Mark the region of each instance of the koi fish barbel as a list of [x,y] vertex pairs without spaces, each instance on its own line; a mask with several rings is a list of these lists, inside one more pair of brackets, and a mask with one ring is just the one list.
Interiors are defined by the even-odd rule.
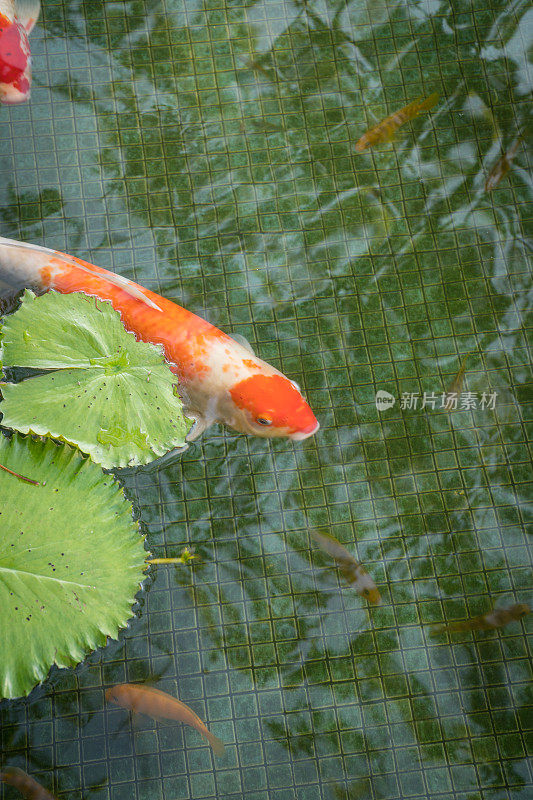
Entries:
[[110,302],[121,315],[124,326],[140,340],[161,345],[174,373],[188,413],[196,418],[197,422],[188,438],[193,440],[212,423],[219,421],[240,432],[263,437],[286,437],[299,441],[313,435],[319,428],[319,424],[296,384],[234,339],[195,314],[125,278],[74,257],[36,245],[19,242],[0,237],[0,280],[18,289],[31,288],[41,291],[52,289],[62,293],[81,292]]

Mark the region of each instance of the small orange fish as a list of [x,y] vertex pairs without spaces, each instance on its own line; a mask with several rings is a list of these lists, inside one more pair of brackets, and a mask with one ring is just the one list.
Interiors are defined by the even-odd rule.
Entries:
[[324,532],[320,532],[311,530],[310,534],[320,548],[334,559],[337,563],[342,574],[348,582],[355,587],[356,592],[373,604],[381,604],[381,596],[374,582],[371,577],[365,569],[346,549],[336,538]]
[[476,616],[470,619],[439,626],[433,630],[434,633],[446,631],[449,632],[454,632],[476,630],[493,630],[504,626],[513,621],[519,620],[531,612],[529,605],[524,603],[519,603],[513,605],[507,609],[495,609],[483,615]]
[[445,411],[454,411],[457,407],[457,400],[462,390],[466,368],[466,364],[469,354],[466,354],[462,361],[458,372],[445,394],[446,399],[443,407]]
[[399,110],[387,117],[368,131],[359,139],[355,145],[355,150],[362,153],[366,148],[376,144],[389,141],[393,138],[394,134],[399,127],[416,117],[422,112],[430,109],[437,103],[439,96],[436,92],[425,98],[418,98]]
[[488,192],[492,191],[508,173],[521,141],[522,136],[518,136],[514,141],[509,148],[506,153],[503,154],[491,170],[487,178],[485,185],[485,190]]
[[0,772],[0,781],[15,787],[27,800],[55,800],[57,799],[36,781],[22,770],[15,767],[8,767],[2,772]]
[[105,696],[107,701],[111,702],[137,713],[142,713],[157,720],[164,719],[175,720],[194,727],[210,745],[217,756],[224,756],[225,749],[224,744],[208,730],[206,726],[193,710],[176,698],[156,688],[131,684],[118,684],[107,690]]

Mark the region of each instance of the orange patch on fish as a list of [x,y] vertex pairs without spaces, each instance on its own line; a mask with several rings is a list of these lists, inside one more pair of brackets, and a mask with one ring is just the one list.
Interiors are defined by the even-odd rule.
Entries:
[[40,274],[43,286],[50,287],[52,282],[52,269],[49,265],[40,269]]

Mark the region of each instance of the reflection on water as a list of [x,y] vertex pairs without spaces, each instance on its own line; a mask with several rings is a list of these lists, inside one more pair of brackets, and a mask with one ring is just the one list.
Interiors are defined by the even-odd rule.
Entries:
[[[175,300],[230,332],[244,334],[259,355],[299,382],[322,424],[318,436],[301,444],[250,439],[213,427],[186,452],[122,474],[155,556],[176,556],[193,545],[198,558],[186,566],[153,566],[135,618],[121,637],[73,671],[57,671],[27,699],[1,704],[1,762],[22,767],[64,798],[299,798],[526,798],[531,785],[524,734],[530,712],[527,618],[496,632],[430,636],[431,626],[531,600],[531,559],[525,534],[530,458],[526,433],[529,363],[524,327],[531,307],[527,205],[531,200],[527,55],[531,13],[525,2],[265,2],[209,4],[154,0],[47,4],[33,36],[34,86],[31,105],[2,110],[0,233],[84,256]],[[227,757],[215,763],[195,732],[174,724],[131,720],[104,705],[104,689],[122,681],[153,683],[189,704],[227,744]],[[366,567],[379,587],[384,606],[369,607],[315,548],[308,534],[312,527],[329,529]],[[417,97],[440,93],[439,105],[400,129],[394,141],[357,154],[353,146],[367,129]],[[446,393],[465,354],[470,355],[461,391],[475,394],[476,406],[452,412],[421,405],[424,393]],[[491,169],[521,132],[525,139],[508,172],[490,193],[484,188]],[[395,406],[379,413],[374,402],[378,388],[394,395]],[[482,393],[498,395],[493,408],[481,406]],[[404,393],[420,397],[416,407],[401,406]],[[14,789],[2,787],[0,797],[16,797]]]

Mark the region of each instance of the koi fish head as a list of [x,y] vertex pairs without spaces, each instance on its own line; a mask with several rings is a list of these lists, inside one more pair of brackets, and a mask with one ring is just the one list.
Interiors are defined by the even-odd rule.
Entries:
[[529,605],[525,603],[518,603],[513,606],[512,609],[515,619],[519,619],[531,612]]
[[382,601],[379,591],[369,575],[365,575],[361,580],[360,585],[356,589],[360,595],[366,598],[368,602],[374,605],[381,605]]
[[305,439],[314,434],[319,428],[319,424],[309,406],[294,383],[281,374],[266,375],[262,374],[255,374],[240,381],[229,390],[233,403],[233,416],[229,425],[240,432],[265,437],[288,437],[297,441]]
[[17,21],[11,22],[0,13],[0,102],[4,104],[17,104],[25,101],[30,97],[31,75],[31,61],[27,29]]
[[380,593],[371,576],[361,564],[358,564],[348,572],[344,571],[341,564],[341,570],[349,579],[358,594],[366,599],[371,605],[381,605],[382,601]]
[[108,702],[112,702],[120,705],[124,705],[124,694],[122,685],[116,685],[106,690],[105,697]]

